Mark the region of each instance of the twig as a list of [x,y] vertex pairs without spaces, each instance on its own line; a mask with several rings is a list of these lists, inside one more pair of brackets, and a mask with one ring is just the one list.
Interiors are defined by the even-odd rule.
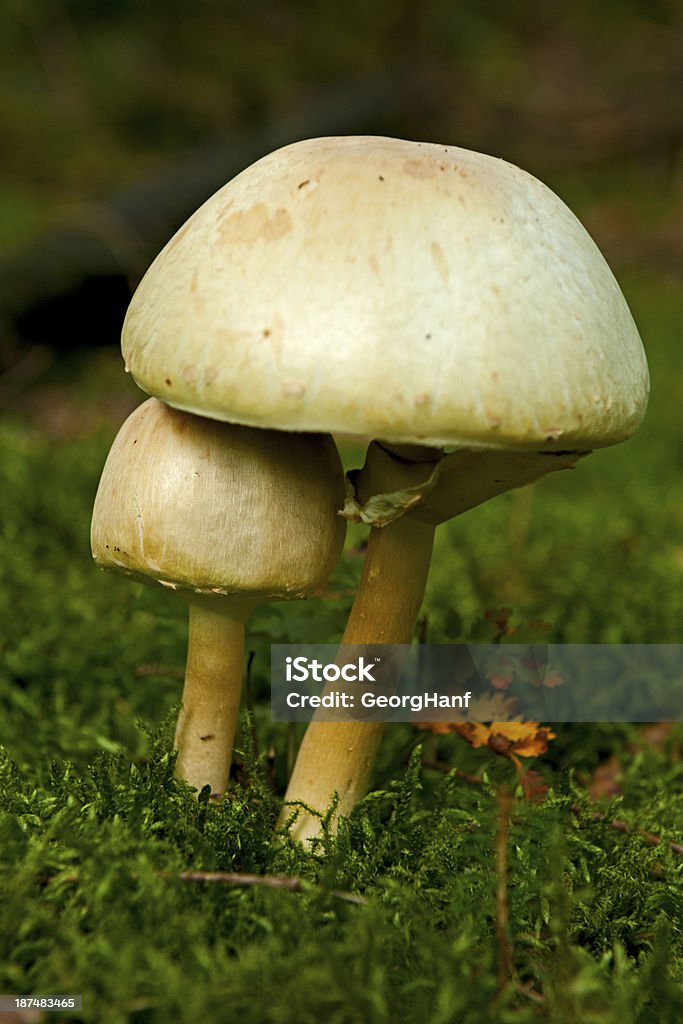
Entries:
[[[653,833],[647,832],[639,828],[635,828],[622,820],[618,819],[613,819],[608,821],[609,827],[624,834],[635,834],[640,836],[644,841],[650,845],[658,845],[661,841],[661,837]],[[673,841],[668,841],[667,844],[672,851],[679,855],[683,855],[683,844]],[[595,822],[607,820],[607,815],[598,811],[591,812],[591,821]],[[577,816],[582,813],[581,805],[575,804],[571,806],[572,812]]]
[[542,994],[536,991],[530,983],[524,984],[519,978],[514,961],[513,949],[509,934],[508,901],[507,895],[508,881],[508,865],[507,852],[509,833],[513,804],[513,798],[507,787],[503,786],[497,790],[497,801],[499,810],[496,840],[496,858],[497,878],[496,901],[496,934],[501,954],[498,967],[498,1000],[500,998],[506,985],[511,982],[517,992],[539,1004],[543,1004],[545,1000]]
[[[244,886],[263,886],[276,889],[283,889],[294,892],[302,892],[305,888],[305,882],[300,878],[295,876],[265,875],[232,872],[210,871],[185,871],[177,875],[181,880],[186,881],[229,884]],[[368,902],[364,897],[347,891],[339,890],[330,890],[331,895],[343,901],[359,905],[364,905]]]
[[498,990],[500,994],[510,978],[514,977],[514,963],[508,930],[507,879],[508,871],[507,848],[512,802],[509,791],[503,786],[498,790],[497,799],[499,812],[496,839],[496,860],[497,878],[496,901],[496,934],[501,954],[498,969]]
[[[213,883],[244,886],[263,886],[275,889],[282,889],[293,892],[302,892],[306,890],[306,882],[297,876],[265,875],[235,872],[211,871],[186,871],[178,873],[162,871],[157,874],[165,878],[178,878],[183,881]],[[329,894],[342,901],[358,905],[366,905],[368,900],[364,897],[347,890],[329,890]],[[59,878],[60,884],[77,884],[80,880],[79,874],[73,874],[60,876],[39,875],[36,879],[38,885],[45,886]]]

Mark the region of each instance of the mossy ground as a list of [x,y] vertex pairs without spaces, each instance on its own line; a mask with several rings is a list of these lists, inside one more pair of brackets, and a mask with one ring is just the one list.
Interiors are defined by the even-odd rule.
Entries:
[[[683,776],[680,725],[653,743],[634,725],[562,725],[548,752],[533,763],[549,788],[543,804],[523,800],[509,761],[470,748],[456,736],[433,737],[400,725],[390,730],[378,764],[374,791],[340,831],[309,854],[273,832],[298,732],[269,722],[266,656],[271,640],[328,641],[340,636],[360,564],[358,530],[323,600],[264,608],[252,618],[247,648],[255,652],[234,787],[220,808],[196,799],[173,778],[172,735],[182,677],[186,625],[183,604],[168,592],[99,573],[89,561],[89,517],[99,473],[117,424],[100,413],[120,369],[106,352],[59,370],[38,415],[17,415],[1,425],[0,744],[0,992],[82,992],[88,1021],[380,1022],[418,1019],[432,1022],[549,1021],[558,1024],[673,1024],[683,1019],[683,856]],[[532,489],[502,497],[441,529],[425,607],[422,636],[435,641],[491,638],[493,618],[504,609],[520,640],[678,642],[683,619],[680,415],[683,358],[674,333],[682,311],[678,292],[666,279],[634,278],[623,283],[645,337],[653,373],[653,407],[638,437]],[[619,766],[618,796],[594,805],[586,793],[595,769],[610,756]],[[185,871],[245,873],[299,879],[278,887],[182,877]],[[61,416],[43,419],[48,402],[61,404]]]

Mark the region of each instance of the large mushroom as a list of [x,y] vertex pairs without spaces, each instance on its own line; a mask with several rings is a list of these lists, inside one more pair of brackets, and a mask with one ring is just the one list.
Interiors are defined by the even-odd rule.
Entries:
[[[647,404],[647,365],[638,333],[619,287],[594,242],[561,200],[531,175],[499,159],[452,147],[382,138],[354,137],[308,140],[276,151],[242,172],[198,210],[162,251],[139,287],[127,315],[122,346],[127,364],[140,386],[175,406],[221,419],[287,431],[336,431],[373,437],[364,469],[355,475],[345,513],[371,524],[367,559],[343,643],[410,642],[427,578],[436,524],[496,494],[573,463],[590,450],[623,441],[637,428]],[[339,813],[347,813],[366,788],[381,728],[368,722],[313,722],[306,733],[286,797],[323,811],[337,792]],[[317,817],[301,812],[293,833],[304,839],[320,829]]]
[[244,622],[253,609],[264,601],[306,597],[323,585],[340,555],[345,530],[336,513],[343,491],[343,476],[337,450],[329,435],[307,434],[291,435],[215,422],[172,409],[151,398],[131,413],[116,437],[103,470],[93,510],[91,537],[93,555],[99,566],[148,582],[155,581],[183,595],[189,606],[188,652],[182,707],[176,733],[177,773],[198,790],[208,784],[214,797],[222,795],[227,782],[239,706],[243,668]]

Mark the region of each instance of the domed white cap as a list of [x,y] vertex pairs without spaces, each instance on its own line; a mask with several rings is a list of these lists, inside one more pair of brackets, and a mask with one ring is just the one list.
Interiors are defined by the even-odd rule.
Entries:
[[261,599],[294,598],[309,595],[325,583],[341,552],[346,526],[335,513],[343,500],[343,470],[330,435],[302,434],[294,436],[263,430],[257,431],[182,413],[152,398],[133,411],[119,431],[105,463],[94,504],[91,531],[92,554],[99,566],[144,580],[155,580],[169,587],[209,595],[239,595]]
[[270,154],[230,181],[194,214],[157,257],[134,295],[124,325],[123,350],[127,365],[143,389],[180,408],[214,418],[281,430],[354,432],[402,443],[544,450],[591,449],[624,440],[638,427],[648,400],[648,372],[642,345],[624,297],[597,246],[563,202],[535,178],[502,160],[457,148],[372,137],[341,137],[303,141]]

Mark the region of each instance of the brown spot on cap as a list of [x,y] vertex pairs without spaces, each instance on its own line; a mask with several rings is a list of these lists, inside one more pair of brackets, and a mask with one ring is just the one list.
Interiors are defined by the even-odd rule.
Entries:
[[436,269],[444,284],[447,286],[449,281],[449,273],[447,260],[442,247],[436,242],[431,242],[431,253]]
[[281,207],[271,212],[265,203],[261,202],[244,211],[237,212],[224,219],[220,231],[222,237],[227,244],[245,244],[250,245],[260,241],[274,241],[282,237],[292,230],[292,222],[288,211]]
[[406,174],[415,178],[432,178],[435,174],[436,166],[427,160],[410,159],[405,161],[403,168]]

